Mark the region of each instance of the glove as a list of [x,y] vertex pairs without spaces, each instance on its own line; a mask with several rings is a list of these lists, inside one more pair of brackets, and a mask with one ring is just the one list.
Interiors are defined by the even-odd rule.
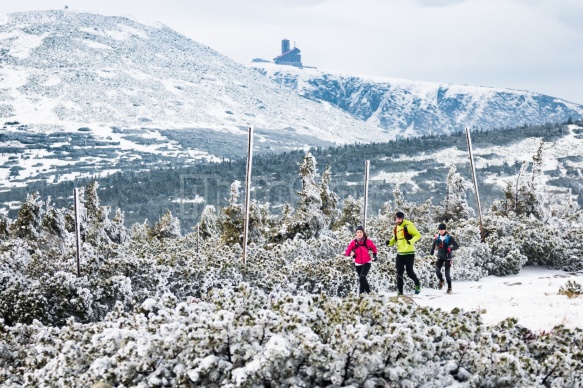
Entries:
[[373,253],[373,259],[372,261],[374,262],[378,261],[378,258],[376,253]]

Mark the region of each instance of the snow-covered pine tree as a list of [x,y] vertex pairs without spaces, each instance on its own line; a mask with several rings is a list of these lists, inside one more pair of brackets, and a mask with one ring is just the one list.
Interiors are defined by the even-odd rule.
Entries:
[[551,213],[550,208],[553,201],[544,194],[545,188],[542,169],[543,153],[545,143],[541,142],[533,158],[532,170],[530,176],[527,176],[528,162],[523,162],[517,176],[515,181],[508,181],[504,190],[504,200],[496,200],[491,204],[490,212],[496,215],[506,217],[535,217],[546,222]]
[[[220,235],[220,229],[219,220],[216,212],[216,208],[212,205],[206,205],[201,213],[198,225],[200,236],[201,238],[206,239],[216,237]],[[196,231],[196,227],[192,228]]]
[[350,195],[342,202],[342,207],[341,214],[334,226],[334,230],[340,230],[346,228],[350,230],[350,232],[354,232],[357,226],[362,224],[362,218],[364,203],[364,198],[355,199]]
[[514,211],[516,207],[516,197],[514,191],[514,187],[512,182],[508,181],[505,188],[503,192],[504,199],[500,200],[494,200],[490,208],[490,214],[496,216],[505,217],[509,217],[511,214],[514,215]]
[[489,216],[484,218],[484,227],[486,230],[486,242],[491,250],[490,262],[485,264],[489,273],[498,276],[505,276],[517,274],[523,266],[527,263],[528,259],[521,251],[520,242],[515,239],[515,221],[505,217],[495,217]]
[[468,207],[466,190],[467,184],[461,175],[457,172],[455,164],[452,164],[448,173],[446,184],[446,193],[443,204],[444,209],[444,213],[442,217],[443,221],[447,222],[451,220],[466,220],[473,215],[473,210]]
[[283,203],[282,214],[279,220],[275,222],[269,238],[269,241],[273,243],[280,243],[289,238],[294,238],[291,234],[292,225],[293,221],[293,209],[290,204],[286,202],[287,203]]
[[45,211],[41,223],[41,235],[39,241],[46,256],[47,255],[51,255],[50,250],[53,250],[61,255],[64,251],[69,239],[69,233],[66,229],[66,224],[64,215],[62,210],[57,209],[52,206],[50,196],[46,202]]
[[242,205],[238,204],[239,192],[241,185],[240,181],[234,181],[231,185],[230,189],[229,204],[228,206],[222,209],[219,219],[221,230],[221,238],[223,242],[229,245],[240,243],[242,242],[243,226],[244,217]]
[[31,193],[33,194],[28,194],[26,199],[22,204],[20,208],[19,213],[15,221],[10,225],[11,234],[16,237],[31,240],[35,240],[40,236],[42,219],[44,213],[43,202],[38,192]]
[[0,214],[0,240],[4,240],[9,238],[10,230],[10,225],[12,221],[6,215],[2,214]]
[[101,206],[97,191],[98,191],[99,185],[97,181],[90,181],[83,190],[83,194],[79,200],[84,199],[83,206],[85,213],[80,215],[81,231],[85,231],[84,240],[96,247],[103,247],[108,245],[111,241],[106,230],[110,228],[111,219],[108,218],[111,208],[107,206]]
[[322,205],[321,188],[315,183],[316,167],[316,161],[314,156],[308,151],[299,167],[299,174],[302,180],[302,189],[298,194],[299,199],[291,226],[290,231],[292,235],[298,234],[305,238],[317,237],[322,229],[328,226],[326,217],[322,211]]
[[129,232],[130,238],[134,241],[139,243],[142,242],[147,242],[150,237],[150,230],[147,219],[142,223],[136,223],[132,224]]
[[175,239],[181,237],[180,224],[179,219],[173,216],[170,210],[168,210],[161,216],[159,220],[150,231],[151,235],[150,236],[161,240],[166,239]]
[[328,165],[322,174],[320,188],[321,198],[322,204],[321,209],[323,214],[328,218],[327,221],[328,226],[334,223],[337,218],[338,218],[339,214],[338,208],[339,198],[337,194],[331,191],[329,186],[331,182],[331,169]]
[[276,221],[274,217],[270,214],[269,207],[270,207],[269,203],[261,204],[254,200],[250,203],[249,220],[249,242],[264,243],[271,234],[271,230],[275,227]]
[[65,220],[64,216],[61,211],[51,206],[51,201],[50,196],[46,202],[45,206],[45,210],[41,225],[42,229],[47,233],[58,237],[63,238],[67,232],[65,224]]
[[85,207],[88,219],[89,219],[94,223],[104,222],[106,215],[103,208],[100,206],[100,202],[97,191],[99,187],[99,183],[96,181],[90,181],[84,189],[84,207]]
[[532,215],[541,220],[545,221],[548,219],[546,202],[551,200],[545,201],[544,194],[544,182],[542,166],[545,142],[542,140],[539,146],[533,157],[533,162],[530,180],[526,178],[523,171],[523,178],[519,186],[517,182],[517,196],[520,200],[517,200],[517,214],[524,214],[528,216]]
[[124,225],[124,213],[118,208],[116,208],[116,213],[114,217],[106,226],[105,230],[108,236],[111,241],[117,244],[121,244],[125,242],[127,238],[127,229]]
[[526,171],[528,163],[524,162],[519,173],[517,180],[515,196],[515,209],[514,211],[517,216],[527,216],[525,217],[533,216],[540,219],[542,215],[541,210],[540,196],[538,194],[533,183],[533,180],[526,177]]

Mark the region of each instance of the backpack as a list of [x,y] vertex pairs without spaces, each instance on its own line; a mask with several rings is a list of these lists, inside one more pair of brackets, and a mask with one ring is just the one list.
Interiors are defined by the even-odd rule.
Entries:
[[[404,237],[407,241],[411,240],[413,236],[409,233],[408,234],[407,225],[404,225],[403,227]],[[397,235],[397,224],[394,228],[394,232],[395,240],[396,242],[398,240]]]
[[367,240],[369,240],[365,238],[363,242],[363,244],[359,244],[357,240],[358,239],[354,239],[355,246],[352,251],[353,253],[354,251],[356,255],[356,249],[361,246],[362,246],[368,249],[366,250],[370,250],[372,249],[368,247]]
[[369,239],[365,238],[363,241],[363,244],[359,244],[357,240],[358,239],[354,239],[355,244],[355,248],[353,249],[355,249],[360,246],[366,247],[366,248],[370,250],[369,246],[368,248],[367,240]]
[[439,234],[440,233],[436,234],[434,239],[435,241],[435,247],[438,248],[442,248],[447,247],[447,257],[450,258],[452,257],[452,251],[450,246],[449,245],[450,235],[448,234],[445,239],[441,240],[439,238]]

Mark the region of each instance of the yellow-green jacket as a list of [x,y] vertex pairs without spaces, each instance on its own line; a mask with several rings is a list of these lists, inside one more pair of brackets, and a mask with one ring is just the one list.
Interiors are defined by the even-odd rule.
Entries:
[[[419,240],[421,236],[419,232],[412,222],[408,220],[404,220],[401,224],[396,226],[396,234],[397,238],[395,240],[395,236],[394,229],[391,234],[393,236],[387,245],[391,246],[397,243],[397,254],[410,254],[415,253],[414,243]],[[404,236],[404,231],[405,225],[407,228],[407,232],[412,236],[411,239],[407,241]]]

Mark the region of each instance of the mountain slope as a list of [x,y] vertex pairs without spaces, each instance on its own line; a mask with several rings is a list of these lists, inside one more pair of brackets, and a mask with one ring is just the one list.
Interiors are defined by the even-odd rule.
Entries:
[[0,114],[4,120],[36,125],[41,128],[75,128],[91,125],[113,125],[125,127],[213,129],[230,133],[240,133],[242,128],[252,125],[267,132],[266,137],[279,131],[335,143],[348,141],[347,131],[353,139],[366,139],[371,132],[388,139],[378,128],[363,123],[325,104],[309,101],[274,84],[264,77],[205,46],[191,40],[162,25],[145,25],[126,18],[104,16],[65,10],[16,13],[0,17],[0,92],[2,96]]
[[146,170],[155,166],[189,164],[203,159],[209,161],[242,156],[246,153],[247,127],[255,126],[255,149],[259,151],[278,151],[310,146],[324,146],[376,139],[389,140],[392,134],[357,119],[327,103],[303,98],[252,70],[160,24],[145,25],[129,19],[62,10],[58,11],[26,12],[0,16],[0,124],[4,123],[0,137],[0,188],[23,186],[34,180],[58,182],[81,176],[110,174],[117,171]]
[[269,63],[252,63],[252,68],[308,98],[327,102],[370,124],[384,128],[397,135],[412,136],[433,133],[449,133],[462,130],[466,127],[487,129],[517,127],[526,124],[533,125],[551,122],[565,122],[569,118],[578,119],[583,117],[583,106],[559,99],[531,92],[518,90],[460,85],[453,85],[375,77],[361,77],[337,73],[331,73],[309,68],[301,69],[289,66],[280,66]]

